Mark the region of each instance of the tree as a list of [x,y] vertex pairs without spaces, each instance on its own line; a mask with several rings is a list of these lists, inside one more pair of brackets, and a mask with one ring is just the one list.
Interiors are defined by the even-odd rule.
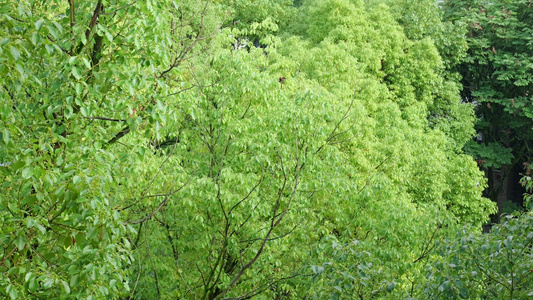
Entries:
[[[119,1],[72,1],[57,3],[37,1],[14,2],[4,1],[1,6],[0,22],[3,29],[1,38],[0,65],[2,147],[0,151],[2,185],[0,221],[0,242],[2,246],[0,292],[3,297],[85,298],[126,296],[130,285],[128,265],[133,261],[131,236],[135,231],[126,207],[151,195],[154,189],[129,189],[138,179],[132,176],[147,155],[149,142],[159,140],[161,126],[174,116],[168,112],[167,99],[182,88],[176,81],[179,67],[209,44],[209,35],[215,27],[204,18],[208,13],[205,2],[178,6],[169,2],[153,1],[131,2]],[[180,8],[201,12],[193,21],[178,23]]]
[[[495,207],[488,200],[479,197],[484,182],[471,157],[461,154],[464,143],[471,138],[474,119],[472,106],[460,102],[459,85],[453,75],[448,77],[441,57],[430,35],[414,40],[409,40],[386,5],[366,5],[360,1],[309,1],[302,4],[300,13],[288,27],[281,44],[276,46],[276,53],[269,53],[275,77],[286,77],[283,88],[296,90],[318,85],[331,95],[325,107],[334,106],[338,116],[350,102],[352,91],[350,82],[358,88],[348,119],[340,128],[336,145],[346,156],[345,170],[354,170],[347,174],[369,174],[370,180],[360,177],[352,181],[348,175],[340,182],[334,181],[336,193],[342,200],[337,204],[346,208],[339,212],[325,215],[326,224],[331,224],[332,241],[319,243],[313,271],[316,275],[316,284],[309,284],[311,294],[316,298],[333,297],[369,297],[375,292],[381,297],[387,297],[387,286],[395,289],[393,298],[415,296],[415,291],[411,290],[419,280],[423,281],[424,262],[430,258],[437,236],[449,234],[456,222],[482,224]],[[359,194],[341,191],[350,182],[360,187]],[[429,221],[419,214],[429,216],[435,223]],[[354,254],[368,252],[363,258]],[[454,213],[450,220],[446,211]]]
[[[246,299],[260,294],[267,298],[372,295],[375,289],[383,297],[413,294],[412,287],[423,278],[423,264],[431,259],[437,237],[449,235],[460,224],[482,225],[495,207],[480,195],[485,183],[474,161],[460,150],[472,134],[473,108],[460,102],[458,83],[446,71],[453,58],[440,56],[444,45],[429,33],[417,35],[415,29],[401,27],[402,14],[395,15],[387,5],[344,0],[308,1],[296,6],[287,1],[255,1],[249,6],[243,2],[173,1],[70,1],[51,6],[39,1],[2,5],[0,63],[2,144],[0,148],[2,183],[0,242],[4,250],[0,255],[0,294],[9,298],[151,298]],[[337,285],[339,271],[344,272],[345,285]],[[349,255],[368,250],[370,256]]]
[[[479,1],[469,2],[449,0],[444,2],[446,20],[466,24],[468,28],[468,54],[463,63],[457,65],[457,70],[462,76],[463,89],[462,96],[463,100],[475,104],[478,118],[476,128],[479,133],[478,143],[471,141],[466,147],[467,152],[476,158],[481,166],[486,170],[489,183],[487,196],[496,202],[509,174],[515,165],[530,161],[532,153],[529,146],[531,142],[530,130],[532,126],[531,93],[533,86],[531,51],[532,32],[531,5],[530,1]],[[497,179],[496,172],[502,169],[501,179]],[[499,200],[500,213],[502,204]]]

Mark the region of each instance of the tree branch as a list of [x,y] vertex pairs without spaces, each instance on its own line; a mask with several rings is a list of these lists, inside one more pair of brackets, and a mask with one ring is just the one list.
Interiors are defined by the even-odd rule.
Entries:
[[130,132],[130,128],[129,127],[125,127],[110,140],[106,143],[109,145],[114,144],[116,142],[124,136]]
[[96,120],[101,120],[117,122],[126,122],[126,120],[124,119],[114,119],[103,117],[84,117],[85,119]]
[[141,223],[146,221],[152,217],[167,203],[170,196],[178,192],[182,189],[188,184],[191,179],[190,177],[181,187],[164,195],[165,197],[164,199],[156,209],[151,213],[143,218],[143,219],[135,221],[130,221],[124,223],[126,224],[136,224]]
[[100,13],[100,15],[113,15],[120,10],[127,8],[137,3],[139,1],[137,0],[129,4],[123,6],[117,9],[112,12],[108,13]]
[[330,135],[326,140],[326,142],[317,149],[315,153],[316,154],[319,152],[327,145],[336,137],[348,131],[336,134],[335,133],[341,124],[348,116],[355,101],[355,96],[357,92],[357,88],[354,89],[354,94],[351,102],[349,106],[343,116],[335,126]]

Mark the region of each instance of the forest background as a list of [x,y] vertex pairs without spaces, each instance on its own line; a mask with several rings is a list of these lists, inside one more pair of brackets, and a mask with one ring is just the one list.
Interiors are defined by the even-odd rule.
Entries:
[[[530,92],[533,85],[533,11],[530,0],[488,1],[296,0],[172,1],[168,0],[122,1],[0,1],[0,297],[15,299],[250,299],[527,299],[533,296],[533,218],[529,196],[509,210],[524,211],[502,216],[506,199],[500,199],[510,173],[524,165],[522,184],[530,191],[533,185],[530,170],[533,115]],[[490,232],[482,233],[482,225],[497,223]]]

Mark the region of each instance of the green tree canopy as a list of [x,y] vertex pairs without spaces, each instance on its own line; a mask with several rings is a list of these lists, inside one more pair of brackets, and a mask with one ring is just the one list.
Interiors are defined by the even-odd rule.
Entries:
[[[494,203],[480,195],[486,182],[473,159],[461,150],[474,133],[473,106],[461,103],[459,81],[449,70],[462,54],[452,54],[447,45],[463,49],[461,29],[442,23],[438,7],[424,1],[424,9],[397,10],[390,2],[370,3],[344,0],[306,1],[297,5],[289,1],[237,1],[230,3],[199,1],[51,1],[1,2],[0,79],[1,166],[0,231],[0,296],[13,298],[139,298],[244,299],[259,295],[265,298],[404,296],[420,294],[411,287],[425,280],[424,266],[440,257],[432,251],[438,238],[451,236],[463,223],[478,229],[494,211]],[[427,20],[414,27],[408,19],[411,14]]]

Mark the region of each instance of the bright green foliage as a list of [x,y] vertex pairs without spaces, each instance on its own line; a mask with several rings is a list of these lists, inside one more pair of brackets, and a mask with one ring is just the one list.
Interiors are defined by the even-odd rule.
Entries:
[[[245,51],[232,53],[228,50],[211,60],[209,74],[217,85],[191,94],[197,96],[188,98],[191,106],[190,120],[181,124],[179,143],[169,152],[183,163],[179,170],[187,174],[183,181],[188,183],[166,206],[151,227],[145,229],[148,249],[158,249],[165,254],[154,259],[160,283],[169,289],[180,280],[182,288],[173,291],[173,296],[180,298],[194,295],[199,298],[222,296],[239,281],[237,292],[261,292],[268,287],[263,285],[298,270],[303,264],[306,248],[310,243],[306,230],[315,231],[316,225],[313,211],[317,203],[312,196],[323,189],[329,172],[314,159],[322,152],[337,156],[326,149],[320,150],[333,126],[315,126],[313,120],[323,118],[323,113],[309,104],[306,111],[299,109],[309,95],[296,100],[284,96],[276,79],[256,72],[254,65],[265,59],[259,50],[252,56]],[[148,288],[154,282],[144,274],[139,286]],[[295,247],[290,255],[284,253]],[[142,297],[150,296],[150,291]]]
[[[429,38],[418,41],[408,41],[385,5],[369,8],[360,2],[338,1],[308,1],[301,6],[302,13],[274,53],[269,53],[277,77],[287,77],[282,89],[302,89],[316,84],[335,96],[326,101],[337,106],[349,107],[347,121],[341,124],[339,142],[334,145],[349,157],[345,169],[353,168],[353,173],[368,173],[371,179],[356,180],[355,185],[367,185],[360,196],[347,195],[349,199],[344,200],[343,185],[349,183],[349,177],[343,179],[335,192],[349,208],[336,214],[325,214],[336,236],[335,242],[324,244],[322,257],[317,258],[321,263],[312,268],[321,288],[312,291],[317,298],[340,297],[350,299],[359,294],[366,298],[375,292],[382,296],[387,294],[386,289],[396,280],[401,281],[395,295],[407,295],[410,281],[417,281],[424,277],[419,270],[423,265],[418,258],[429,249],[435,240],[428,237],[440,227],[430,221],[451,224],[437,208],[448,208],[460,220],[481,224],[494,209],[489,200],[478,198],[483,188],[484,181],[471,157],[456,154],[472,133],[473,114],[470,106],[460,104],[458,84],[443,77],[445,70],[437,50]],[[361,242],[355,247],[350,241],[356,232]],[[455,119],[443,113],[451,111],[463,117]],[[365,258],[350,253],[369,252]],[[442,114],[431,113],[439,107]]]
[[[386,0],[385,3],[391,7],[391,11],[395,16],[408,38],[412,40],[421,40],[425,38],[431,38],[434,42],[447,68],[451,68],[462,61],[466,55],[467,48],[466,37],[466,26],[463,24],[454,24],[448,21],[443,22],[443,12],[440,8],[441,3],[437,1],[426,0],[418,1],[400,1]],[[449,73],[448,77],[454,73]]]
[[[347,106],[355,89],[352,118],[346,124],[354,137],[352,141],[340,145],[341,149],[350,155],[359,171],[368,172],[386,160],[380,168],[392,182],[390,189],[396,189],[396,196],[404,192],[416,203],[429,202],[439,202],[444,206],[459,206],[463,217],[471,219],[478,214],[468,210],[472,205],[484,211],[492,211],[492,205],[485,200],[478,202],[468,200],[483,189],[483,181],[470,158],[456,154],[472,133],[473,116],[469,106],[459,104],[457,83],[443,78],[444,68],[438,52],[429,39],[413,42],[409,41],[383,5],[368,10],[362,3],[355,4],[347,1],[310,1],[303,4],[299,31],[303,35],[299,38],[291,36],[275,49],[282,57],[271,54],[277,77],[287,77],[286,88],[301,89],[304,83],[317,84],[338,96],[328,102]],[[446,111],[455,111],[464,117],[459,119],[444,115]],[[320,17],[331,15],[332,20],[317,22]],[[346,15],[328,14],[330,10],[341,11]],[[438,106],[443,114],[438,116],[432,109]],[[458,172],[467,172],[469,176],[456,176]],[[457,189],[458,178],[462,179],[461,188]],[[472,194],[460,196],[462,190]],[[474,220],[479,224],[483,218]]]
[[[314,275],[309,294],[315,299],[339,299],[367,298],[374,297],[378,298],[397,299],[411,296],[416,298],[421,290],[411,290],[413,284],[425,282],[424,265],[433,258],[432,253],[437,240],[449,234],[449,230],[454,226],[450,219],[443,218],[441,213],[428,207],[420,209],[407,203],[392,202],[395,208],[393,213],[379,208],[379,204],[364,207],[369,211],[370,216],[364,220],[353,219],[357,226],[351,239],[332,237],[320,243],[316,249],[319,264],[310,266]],[[407,218],[411,222],[402,222]],[[445,229],[443,223],[449,224]]]
[[[177,85],[165,74],[209,41],[199,41],[194,49],[192,36],[200,29],[194,22],[180,28],[183,33],[179,40],[172,40],[164,29],[172,32],[173,10],[171,2],[147,1],[132,4],[119,1],[3,1],[0,7],[0,24],[2,31],[0,46],[0,125],[2,129],[1,164],[0,226],[1,264],[0,295],[15,298],[34,297],[55,298],[107,298],[127,295],[130,289],[128,265],[133,261],[130,236],[135,230],[124,222],[133,217],[121,213],[124,207],[141,200],[147,191],[131,188],[136,182],[146,184],[147,179],[135,177],[149,151],[149,144],[159,136],[161,126],[174,116],[164,104],[172,89],[167,84]],[[205,21],[203,30],[213,30],[213,26]],[[149,156],[146,162],[155,162]]]
[[331,0],[294,3],[287,1],[235,1],[230,4],[198,1],[85,1],[4,3],[1,7],[0,66],[1,104],[0,193],[0,273],[0,296],[14,298],[66,298],[207,299],[244,298],[259,295],[265,299],[315,297],[403,297],[421,294],[410,290],[415,282],[424,282],[424,264],[433,262],[435,241],[454,232],[457,224],[471,224],[478,229],[495,207],[480,194],[486,183],[472,158],[461,153],[464,143],[474,134],[472,106],[460,103],[458,82],[446,69],[459,58],[444,50],[448,44],[461,49],[462,39],[454,40],[460,29],[447,36],[436,7],[428,4],[414,15],[432,14],[419,28],[405,26],[414,7],[399,12],[382,3],[367,4],[363,1]]
[[429,281],[424,290],[424,296],[433,299],[528,299],[533,296],[531,288],[533,284],[533,254],[531,250],[533,242],[533,214],[529,212],[518,216],[507,216],[502,223],[494,226],[490,233],[481,235],[472,233],[464,228],[452,242],[448,240],[441,244],[437,252],[445,259],[438,261],[430,270]]

